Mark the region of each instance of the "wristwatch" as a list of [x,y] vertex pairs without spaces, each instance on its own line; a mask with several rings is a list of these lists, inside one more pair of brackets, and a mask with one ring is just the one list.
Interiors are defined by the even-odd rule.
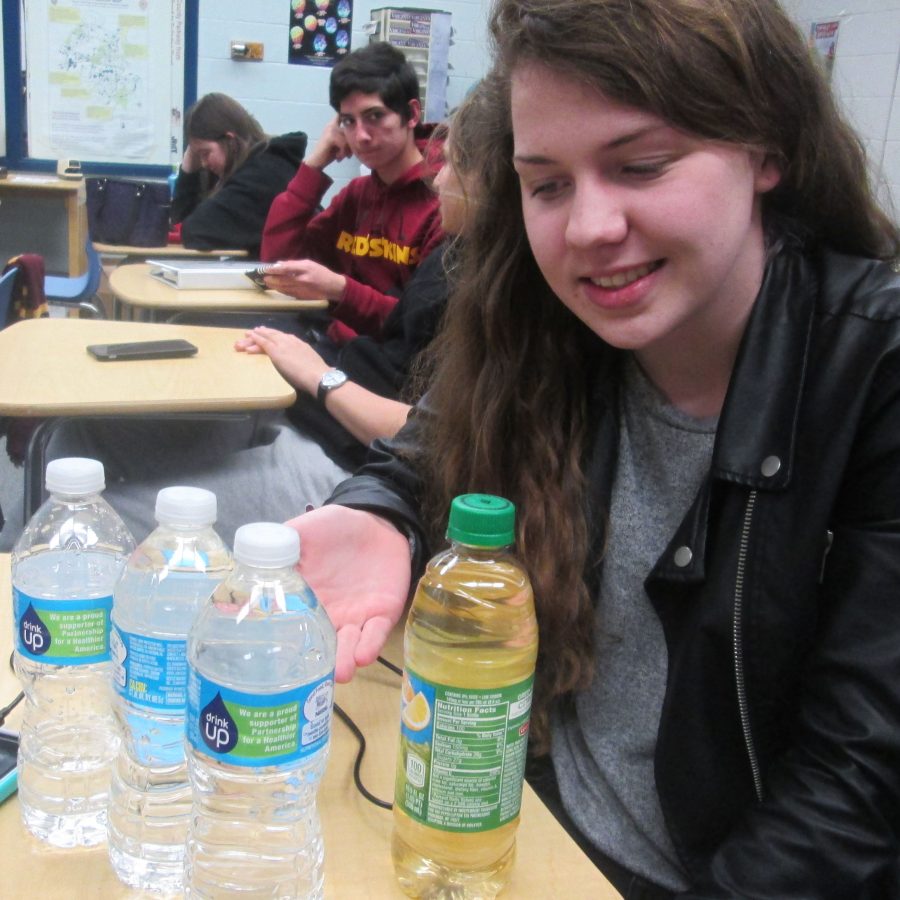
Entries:
[[330,369],[324,373],[320,380],[317,391],[317,400],[320,404],[324,404],[326,396],[329,392],[339,387],[348,381],[348,376],[342,371],[338,369]]

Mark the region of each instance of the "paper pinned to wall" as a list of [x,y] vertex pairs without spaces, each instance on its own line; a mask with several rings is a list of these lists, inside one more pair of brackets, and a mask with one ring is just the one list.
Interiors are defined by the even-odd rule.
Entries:
[[180,143],[184,84],[184,0],[30,0],[24,7],[24,39],[28,127],[28,156],[55,159],[66,157],[101,162],[171,165],[176,161]]
[[818,55],[826,72],[826,77],[830,80],[832,74],[836,52],[836,47],[840,23],[839,20],[824,22],[815,22],[811,23],[809,42],[810,46]]

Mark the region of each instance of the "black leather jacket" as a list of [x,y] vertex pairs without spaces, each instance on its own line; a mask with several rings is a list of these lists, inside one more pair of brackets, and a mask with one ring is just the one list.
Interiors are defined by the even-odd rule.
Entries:
[[[669,653],[669,672],[656,749],[656,779],[662,807],[674,844],[692,880],[689,898],[851,898],[900,896],[888,886],[900,834],[900,277],[884,264],[826,252],[812,257],[785,250],[771,260],[743,339],[716,435],[711,470],[692,507],[646,581],[647,591],[663,624]],[[336,491],[333,502],[382,512],[418,536],[416,475],[385,444],[375,447],[366,468]],[[588,467],[597,550],[615,468],[617,437],[615,379],[600,378],[596,392],[597,434]],[[415,440],[414,421],[397,440]],[[614,365],[618,353],[610,352],[600,368]]]

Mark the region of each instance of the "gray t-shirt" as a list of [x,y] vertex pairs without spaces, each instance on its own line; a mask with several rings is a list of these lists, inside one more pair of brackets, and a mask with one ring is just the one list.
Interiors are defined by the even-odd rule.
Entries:
[[564,806],[579,828],[602,852],[631,871],[671,890],[684,890],[688,884],[665,825],[656,788],[653,759],[669,663],[662,627],[642,584],[670,540],[694,498],[710,464],[717,420],[696,420],[673,407],[648,380],[632,357],[625,364],[621,400],[618,464],[611,496],[610,527],[595,615],[596,670],[591,684],[566,712],[557,710],[552,719],[552,757]]

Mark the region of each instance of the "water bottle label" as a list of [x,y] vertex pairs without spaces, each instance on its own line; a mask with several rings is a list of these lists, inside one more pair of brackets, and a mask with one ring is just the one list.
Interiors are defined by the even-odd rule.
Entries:
[[533,676],[514,685],[488,690],[473,690],[433,683],[406,669],[401,696],[401,739],[394,801],[414,820],[441,830],[455,832],[481,832],[499,827],[514,819],[520,810],[530,716]]
[[126,700],[137,705],[175,711],[183,711],[186,703],[187,670],[186,643],[184,639],[167,640],[123,631],[113,623],[110,638],[110,647],[113,664],[113,682],[117,693]]
[[229,764],[252,767],[270,766],[298,761],[324,748],[329,738],[334,688],[333,673],[318,680],[292,690],[271,694],[252,694],[231,689],[208,680],[191,667],[188,674],[188,696],[186,720],[187,738],[196,751]]
[[[162,554],[169,571],[174,569],[181,570],[175,574],[205,574],[209,566],[209,557],[207,553],[200,549],[189,544],[180,544],[175,547],[166,547],[162,549]],[[216,585],[218,580],[210,580],[211,591]]]
[[79,665],[105,662],[110,659],[109,644],[110,613],[112,606],[112,595],[90,599],[51,600],[33,597],[13,587],[16,646],[18,652],[32,661],[56,665]]

